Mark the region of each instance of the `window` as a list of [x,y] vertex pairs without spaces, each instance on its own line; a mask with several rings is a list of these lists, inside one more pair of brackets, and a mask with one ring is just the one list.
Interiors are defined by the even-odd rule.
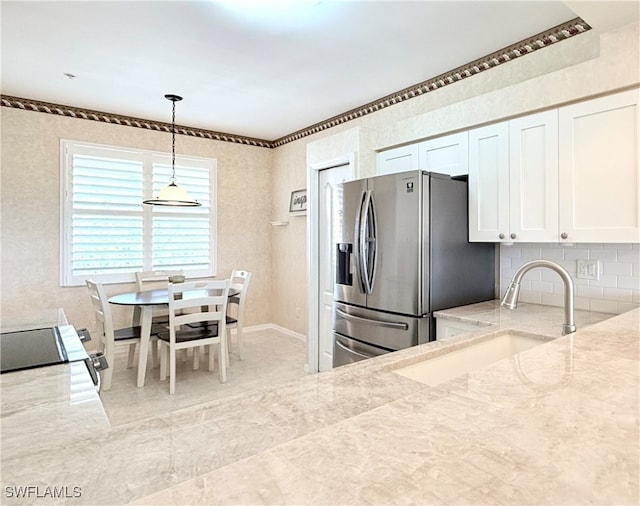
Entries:
[[216,174],[216,160],[207,158],[176,156],[176,182],[201,203],[201,207],[171,207],[143,205],[141,201],[152,196],[169,183],[171,172],[171,154],[62,140],[61,145],[62,194],[61,275],[61,286],[80,286],[89,278],[105,283],[133,282],[135,271],[162,269],[184,269],[187,276],[215,276],[216,207],[215,202]]

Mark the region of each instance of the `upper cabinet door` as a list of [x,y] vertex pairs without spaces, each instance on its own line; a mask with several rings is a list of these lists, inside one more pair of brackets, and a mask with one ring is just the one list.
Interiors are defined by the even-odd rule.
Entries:
[[379,152],[377,156],[377,174],[381,175],[408,171],[418,169],[455,176],[468,174],[468,131],[440,137]]
[[409,171],[419,168],[418,144],[411,144],[396,148],[382,151],[377,154],[377,163],[376,174],[381,175]]
[[424,141],[419,144],[419,167],[424,170],[455,176],[468,174],[469,149],[468,148],[468,131],[466,131]]
[[560,242],[640,242],[640,189],[639,146],[640,130],[639,101],[640,91],[636,89],[564,107],[559,110],[560,148]]
[[492,242],[508,241],[509,227],[509,130],[507,121],[469,131],[469,241]]
[[509,239],[514,241],[537,242],[558,242],[558,110],[552,110],[515,119],[509,122],[509,174],[510,222]]

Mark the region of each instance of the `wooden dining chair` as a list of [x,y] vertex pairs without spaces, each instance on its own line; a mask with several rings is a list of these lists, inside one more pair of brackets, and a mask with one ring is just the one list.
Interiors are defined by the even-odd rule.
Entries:
[[[209,370],[214,371],[215,348],[219,350],[218,356],[220,383],[226,382],[226,360],[227,350],[226,315],[230,280],[208,280],[206,281],[195,281],[168,285],[169,299],[169,329],[158,333],[161,354],[160,359],[160,380],[166,380],[168,366],[169,373],[169,394],[175,394],[177,351],[185,349],[207,346],[209,353]],[[199,353],[194,353],[194,371],[198,368]]]
[[[102,284],[91,280],[86,280],[86,284],[89,290],[91,301],[93,306],[97,332],[98,350],[103,352],[108,362],[108,368],[101,375],[101,390],[110,390],[115,364],[115,349],[117,345],[129,345],[127,368],[133,367],[135,358],[135,350],[138,343],[140,343],[141,327],[137,326],[115,329],[109,302]],[[153,343],[156,338],[153,334],[151,338]],[[158,359],[154,357],[154,361]]]
[[252,275],[251,272],[244,270],[234,270],[231,275],[230,282],[230,292],[239,292],[229,297],[229,304],[226,321],[226,325],[228,338],[228,348],[231,352],[232,345],[231,330],[236,328],[236,338],[238,349],[238,353],[241,360],[244,360],[243,332],[244,318],[244,312],[246,297]]
[[184,271],[181,269],[176,269],[174,270],[164,270],[142,271],[136,272],[135,274],[138,291],[144,291],[156,289],[166,289],[169,281],[169,278],[175,276],[184,276]]
[[[143,271],[135,272],[137,287],[138,291],[146,291],[158,289],[167,289],[169,282],[169,278],[176,276],[184,276],[184,271],[180,269],[164,270]],[[168,325],[168,308],[159,306],[153,308],[153,316],[152,323],[154,332],[160,330]]]

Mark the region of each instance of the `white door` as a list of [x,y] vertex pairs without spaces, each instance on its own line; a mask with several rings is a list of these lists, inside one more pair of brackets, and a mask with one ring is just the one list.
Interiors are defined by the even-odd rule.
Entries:
[[318,347],[319,371],[331,370],[333,366],[333,294],[334,288],[336,256],[333,223],[334,211],[339,190],[339,184],[352,178],[352,168],[350,164],[319,170],[318,201],[318,240],[318,277],[319,281],[318,314],[319,319],[318,338]]

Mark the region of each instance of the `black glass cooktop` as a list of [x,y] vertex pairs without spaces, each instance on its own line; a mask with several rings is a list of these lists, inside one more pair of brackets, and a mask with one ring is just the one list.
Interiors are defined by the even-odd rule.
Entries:
[[0,333],[0,373],[15,371],[64,363],[68,361],[67,356],[60,333],[57,327],[51,327],[4,333]]

